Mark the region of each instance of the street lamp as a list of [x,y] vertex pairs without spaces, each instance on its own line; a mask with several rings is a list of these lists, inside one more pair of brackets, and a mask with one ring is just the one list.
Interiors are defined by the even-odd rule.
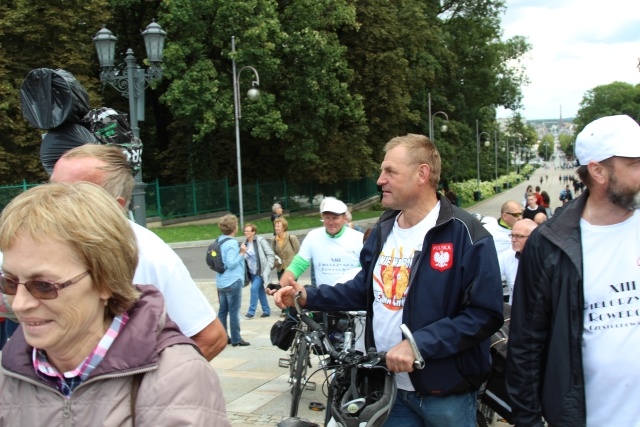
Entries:
[[498,176],[498,146],[497,131],[494,131],[494,135],[495,153],[495,186],[497,186]]
[[517,174],[520,174],[520,165],[522,158],[522,137],[523,137],[521,133],[515,133],[514,135],[518,137],[516,141],[514,146],[515,150],[514,152],[515,156],[515,161],[517,172]]
[[[444,111],[438,111],[432,114],[431,113],[431,95],[429,92],[428,97],[428,104],[429,124],[428,122],[429,128],[429,139],[434,143],[434,133],[433,122],[436,115],[442,114],[447,122],[449,121],[448,116]],[[447,124],[443,124],[440,129],[442,132],[446,132],[448,129]]]
[[[123,69],[115,67],[115,47],[117,39],[107,28],[102,28],[92,39],[96,49],[100,65],[100,81],[109,84],[129,99],[129,116],[131,128],[135,137],[140,139],[138,121],[144,119],[144,94],[145,90],[153,80],[161,79],[163,71],[162,66],[164,43],[167,33],[154,21],[142,32],[148,61],[150,65],[146,70],[139,67],[136,62],[132,49],[127,49],[125,60],[126,67]],[[141,167],[135,175],[135,184],[133,194],[134,207],[133,211],[135,222],[142,226],[146,226],[145,185],[142,180]],[[139,160],[142,153],[141,146],[130,155],[137,156]]]
[[236,72],[235,49],[235,36],[232,36],[231,42],[232,52],[232,66],[233,78],[234,100],[235,125],[237,160],[238,187],[239,205],[240,229],[244,230],[244,222],[242,180],[240,136],[239,125],[241,117],[240,77],[241,73],[246,69],[250,70],[255,74],[255,79],[247,93],[249,100],[254,101],[258,99],[260,95],[259,88],[259,75],[256,69],[250,66],[245,66],[241,68]]
[[[478,200],[480,200],[480,155],[479,157],[480,149],[480,138],[484,133],[490,140],[490,134],[486,132],[479,132],[479,123],[476,119],[476,123],[477,151],[477,186]],[[488,147],[490,143],[489,141],[485,141],[485,146]]]
[[548,142],[549,141],[545,140],[545,164],[548,160]]

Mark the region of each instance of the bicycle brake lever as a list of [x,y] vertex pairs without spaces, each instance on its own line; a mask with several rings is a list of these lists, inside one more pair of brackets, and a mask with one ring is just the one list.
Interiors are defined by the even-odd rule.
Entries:
[[420,370],[424,368],[425,362],[418,349],[414,338],[410,330],[405,324],[401,324],[400,327],[401,331],[409,342],[413,351],[415,360],[413,364],[415,368]]

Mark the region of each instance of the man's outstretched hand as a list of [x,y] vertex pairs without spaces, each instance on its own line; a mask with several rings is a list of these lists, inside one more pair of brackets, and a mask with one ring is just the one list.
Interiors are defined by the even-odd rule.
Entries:
[[289,277],[287,283],[280,282],[282,288],[277,291],[266,290],[270,295],[274,295],[274,300],[277,306],[282,309],[294,306],[294,300],[295,296],[300,290],[301,296],[298,301],[301,307],[306,306],[306,291],[303,285],[295,281],[294,277]]

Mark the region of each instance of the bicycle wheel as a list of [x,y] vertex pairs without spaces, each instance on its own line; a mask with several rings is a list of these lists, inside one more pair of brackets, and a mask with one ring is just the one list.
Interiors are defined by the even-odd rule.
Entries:
[[298,409],[302,391],[304,387],[304,382],[306,379],[306,374],[308,362],[307,360],[308,356],[308,348],[305,341],[303,339],[298,342],[297,349],[295,353],[295,360],[293,360],[293,370],[292,387],[291,394],[292,392],[290,415],[292,417],[297,417]]

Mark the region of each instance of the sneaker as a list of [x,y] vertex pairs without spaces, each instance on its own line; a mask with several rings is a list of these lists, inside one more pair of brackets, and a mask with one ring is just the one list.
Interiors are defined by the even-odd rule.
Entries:
[[254,317],[254,315],[248,313],[244,316],[248,319],[250,319]]
[[270,317],[270,314],[263,313],[261,316],[262,318],[269,317]]
[[250,344],[250,343],[243,340],[244,339],[239,339],[241,340],[236,343],[234,343],[233,342],[232,347],[241,346],[249,346]]

